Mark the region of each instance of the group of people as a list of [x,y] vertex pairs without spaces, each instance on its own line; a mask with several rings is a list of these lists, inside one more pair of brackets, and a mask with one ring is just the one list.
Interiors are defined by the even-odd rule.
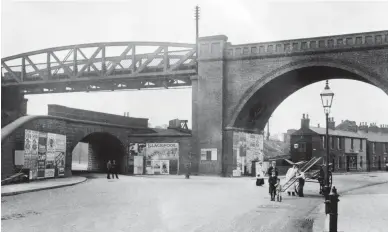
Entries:
[[117,179],[119,179],[118,176],[118,165],[117,165],[115,160],[114,159],[111,163],[111,160],[108,160],[107,165],[107,179],[111,179],[110,176],[111,175],[112,175],[112,179],[114,179],[115,175]]
[[[275,201],[275,197],[280,203],[282,200],[282,186],[278,177],[279,172],[276,166],[276,162],[272,162],[272,165],[268,169],[266,173],[261,170],[257,170],[258,173],[256,183],[257,186],[264,186],[264,178],[265,174],[269,175],[268,181],[269,185],[269,193],[271,197],[271,201]],[[294,163],[293,167],[288,170],[285,179],[286,183],[293,178],[297,178],[299,182],[298,189],[298,193],[299,197],[304,197],[303,189],[305,182],[305,177],[304,172],[300,171],[297,165]],[[288,187],[287,192],[289,196],[296,196],[295,191],[295,184]]]

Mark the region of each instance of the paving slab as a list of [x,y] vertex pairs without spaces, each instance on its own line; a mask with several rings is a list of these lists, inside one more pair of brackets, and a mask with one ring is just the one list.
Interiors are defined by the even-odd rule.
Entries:
[[[370,173],[365,176],[371,179],[375,178],[377,179],[365,185],[365,184],[360,183],[358,187],[354,187],[340,195],[338,209],[338,231],[345,232],[349,231],[354,232],[383,232],[388,231],[388,200],[388,179],[386,174],[378,173]],[[314,232],[320,232],[329,231],[329,215],[325,215],[324,204],[321,204],[315,211],[316,216],[313,229]]]
[[1,187],[1,196],[8,196],[20,194],[25,193],[38,191],[57,188],[75,185],[86,181],[88,179],[84,177],[74,176],[73,177],[63,178],[49,179],[34,181],[28,182],[30,183],[25,183],[6,185]]

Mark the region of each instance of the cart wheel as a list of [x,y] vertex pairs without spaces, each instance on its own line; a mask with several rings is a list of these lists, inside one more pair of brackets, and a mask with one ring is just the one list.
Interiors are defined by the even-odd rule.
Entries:
[[295,192],[298,196],[299,193],[298,192],[299,182],[296,182],[294,186],[295,190]]

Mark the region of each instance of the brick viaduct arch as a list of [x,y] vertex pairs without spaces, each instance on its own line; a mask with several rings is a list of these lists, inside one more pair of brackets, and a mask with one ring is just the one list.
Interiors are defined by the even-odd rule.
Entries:
[[310,84],[327,79],[351,79],[365,82],[378,87],[388,94],[388,35],[387,31],[328,37],[312,38],[305,39],[254,44],[234,45],[228,44],[226,36],[214,36],[200,38],[198,60],[198,76],[192,78],[193,120],[193,152],[200,156],[202,148],[216,148],[218,152],[217,160],[199,162],[199,173],[213,173],[230,175],[236,164],[233,155],[233,132],[240,131],[250,133],[260,133],[271,114],[283,100],[296,91]]
[[[257,126],[260,130],[264,129],[265,124],[275,109],[289,96],[300,89],[306,86],[323,80],[339,78],[357,80],[373,85],[382,89],[388,96],[387,80],[379,74],[359,64],[354,64],[346,61],[346,60],[326,58],[324,59],[307,59],[301,60],[287,64],[275,70],[268,73],[254,83],[241,97],[237,105],[228,114],[228,122],[227,127],[244,127],[244,125],[238,122],[240,116],[244,121],[244,111],[250,110],[260,106],[255,105],[255,96],[260,96],[260,92],[267,92],[264,89],[271,85],[274,87],[278,86],[278,89],[282,89],[285,94],[280,94],[277,92],[272,92],[272,94],[281,96],[275,101],[267,100],[271,106],[270,108],[266,108],[263,113],[262,113],[255,117],[262,117],[260,124],[250,125],[248,122],[247,126]],[[281,85],[281,78],[291,78],[297,74],[299,78],[293,82],[294,86],[285,87]],[[310,78],[309,82],[300,79],[306,79],[308,74],[312,74],[314,78]],[[246,116],[253,113],[252,112],[245,112]],[[270,99],[275,97],[269,95]],[[284,91],[284,89],[288,89],[290,91]]]

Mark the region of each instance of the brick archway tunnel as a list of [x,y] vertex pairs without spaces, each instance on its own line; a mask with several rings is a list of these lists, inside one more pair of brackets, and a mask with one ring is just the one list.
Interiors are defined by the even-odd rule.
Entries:
[[122,170],[124,165],[124,161],[126,156],[126,151],[125,146],[122,141],[118,138],[110,133],[104,132],[95,132],[86,136],[79,141],[80,142],[89,144],[89,171],[94,172],[106,172],[106,165],[109,160],[115,160],[118,165],[118,170]]

